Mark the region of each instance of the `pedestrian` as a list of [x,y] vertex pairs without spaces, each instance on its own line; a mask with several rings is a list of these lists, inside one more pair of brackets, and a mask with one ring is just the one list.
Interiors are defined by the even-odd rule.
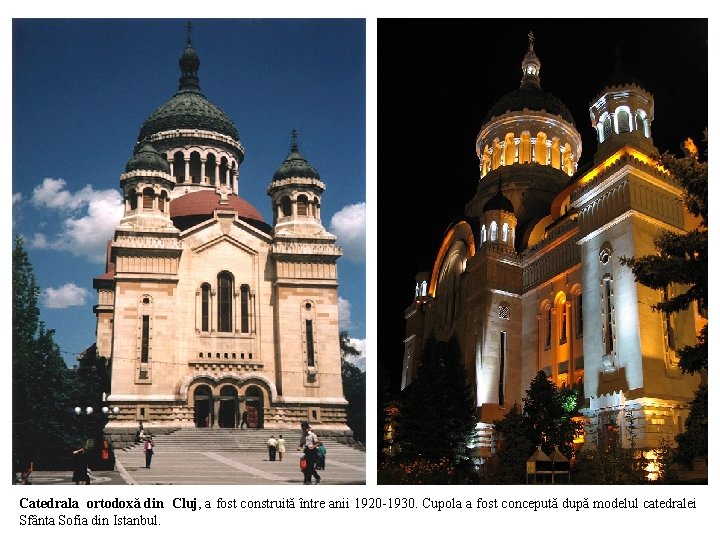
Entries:
[[321,478],[316,470],[317,456],[317,445],[319,441],[317,437],[311,429],[311,427],[307,421],[303,421],[301,424],[302,433],[299,446],[297,451],[303,451],[307,464],[303,471],[304,477],[304,485],[311,485],[313,476],[316,480],[316,484],[320,484]]
[[248,420],[248,415],[247,410],[245,410],[242,412],[241,419],[241,423],[240,427],[242,430],[244,425],[245,426],[249,427]]
[[143,442],[145,436],[144,432],[144,428],[142,422],[139,422],[139,427],[137,431],[135,436],[136,442]]
[[273,435],[271,435],[267,442],[269,461],[275,461],[277,448],[277,441]]
[[317,448],[318,457],[317,468],[319,470],[325,470],[325,459],[327,451],[326,448],[322,442],[319,442]]
[[73,474],[72,481],[77,485],[90,485],[90,480],[88,470],[87,454],[84,447],[81,447],[73,451]]
[[28,462],[21,472],[21,485],[27,485],[31,484],[31,477],[33,470],[33,462]]
[[151,465],[152,458],[154,453],[154,448],[155,444],[151,436],[148,436],[145,441],[144,447],[146,467],[145,468],[149,469]]
[[279,461],[283,461],[283,455],[285,452],[285,441],[281,433],[278,437],[277,442],[277,453],[279,457]]

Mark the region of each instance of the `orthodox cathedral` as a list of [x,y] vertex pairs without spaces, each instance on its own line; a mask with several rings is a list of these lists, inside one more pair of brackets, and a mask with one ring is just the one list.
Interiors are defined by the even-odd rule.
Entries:
[[461,348],[462,360],[478,406],[478,456],[491,456],[493,445],[493,426],[515,403],[520,406],[531,381],[540,370],[560,386],[581,384],[586,402],[583,410],[586,440],[615,421],[620,427],[625,445],[630,445],[629,421],[638,448],[653,448],[681,433],[699,377],[681,374],[676,351],[694,342],[707,317],[696,309],[669,316],[652,310],[653,305],[683,291],[670,289],[659,292],[637,284],[630,268],[621,264],[621,258],[655,254],[654,238],[659,230],[682,232],[697,227],[697,220],[685,210],[680,184],[650,157],[659,153],[651,138],[655,104],[651,92],[620,68],[591,101],[590,117],[599,145],[592,164],[577,170],[583,144],[570,110],[558,99],[541,87],[540,67],[531,32],[528,50],[523,60],[521,85],[503,96],[488,110],[475,143],[480,175],[476,193],[465,205],[464,214],[449,225],[431,266],[418,274],[414,300],[405,312],[406,332],[401,387],[412,384],[423,342],[431,333],[443,341],[456,335]]
[[307,420],[315,427],[348,436],[341,372],[336,261],[342,253],[335,236],[326,231],[321,220],[321,199],[325,186],[317,172],[300,153],[296,131],[291,133],[289,154],[272,175],[267,190],[273,209],[272,225],[264,222],[259,212],[239,195],[239,169],[245,155],[234,123],[201,92],[198,75],[200,62],[188,31],[187,44],[181,56],[178,92],[148,116],[139,133],[133,153],[119,179],[124,198],[124,214],[108,244],[106,272],[93,280],[99,298],[94,310],[97,317],[97,353],[108,359],[112,385],[106,401],[120,411],[107,425],[108,433],[135,430],[140,422],[152,429],[187,427],[236,428],[245,420],[250,427],[294,427]]

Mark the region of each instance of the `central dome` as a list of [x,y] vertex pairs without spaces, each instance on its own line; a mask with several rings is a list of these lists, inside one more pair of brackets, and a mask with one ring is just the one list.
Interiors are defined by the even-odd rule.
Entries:
[[520,87],[504,95],[490,108],[483,121],[483,125],[487,123],[494,117],[510,112],[519,112],[527,109],[533,111],[540,111],[559,116],[574,126],[574,120],[569,110],[558,98],[541,88],[540,81],[540,73],[541,63],[534,50],[534,37],[532,32],[528,33],[529,41],[529,47],[522,63],[522,69],[523,75]]
[[175,129],[203,129],[220,133],[228,136],[235,140],[239,139],[238,131],[233,123],[223,111],[212,103],[199,91],[185,90],[177,93],[166,103],[154,111],[147,119],[141,129],[137,140],[141,141],[154,134]]
[[231,137],[235,142],[239,140],[238,132],[234,124],[224,112],[205,97],[200,90],[198,72],[200,61],[189,39],[179,62],[181,74],[178,92],[167,102],[155,110],[145,121],[138,136],[138,141],[142,141],[153,134],[176,129],[199,129],[213,131]]
[[537,86],[533,84],[522,84],[520,87],[502,96],[490,109],[483,120],[484,125],[494,117],[499,116],[508,112],[518,112],[526,109],[534,111],[542,111],[562,117],[566,121],[574,125],[574,120],[569,110],[557,97]]

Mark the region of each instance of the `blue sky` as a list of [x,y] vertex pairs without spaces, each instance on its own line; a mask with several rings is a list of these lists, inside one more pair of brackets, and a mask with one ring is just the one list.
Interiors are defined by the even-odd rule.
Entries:
[[[13,235],[23,235],[41,291],[41,319],[53,330],[67,363],[95,341],[95,318],[92,309],[97,299],[91,280],[104,272],[104,251],[121,214],[119,180],[144,120],[177,91],[179,72],[178,61],[186,42],[186,19],[14,19],[12,42]],[[199,74],[202,93],[234,121],[247,154],[240,168],[240,195],[258,209],[267,223],[273,219],[267,190],[273,173],[288,155],[291,129],[297,129],[300,152],[318,170],[326,187],[321,204],[324,227],[336,234],[345,254],[339,261],[341,328],[348,331],[358,349],[365,350],[365,219],[366,130],[365,29],[364,20],[193,19],[192,40],[201,62]]]

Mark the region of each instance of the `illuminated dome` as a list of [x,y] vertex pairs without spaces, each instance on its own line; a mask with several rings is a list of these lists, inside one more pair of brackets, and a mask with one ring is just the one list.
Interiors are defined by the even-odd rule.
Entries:
[[575,125],[574,120],[568,108],[556,97],[543,89],[538,85],[523,83],[520,87],[506,94],[498,100],[488,112],[483,121],[483,125],[495,117],[507,112],[528,110],[535,111],[542,111],[559,116],[571,124]]
[[520,87],[504,95],[489,110],[484,118],[481,130],[476,140],[476,152],[480,160],[481,178],[490,172],[499,168],[513,165],[536,164],[547,166],[560,170],[570,176],[575,173],[582,149],[581,139],[570,111],[558,98],[540,87],[540,61],[534,51],[534,37],[530,31],[528,50],[522,62],[522,78]]

